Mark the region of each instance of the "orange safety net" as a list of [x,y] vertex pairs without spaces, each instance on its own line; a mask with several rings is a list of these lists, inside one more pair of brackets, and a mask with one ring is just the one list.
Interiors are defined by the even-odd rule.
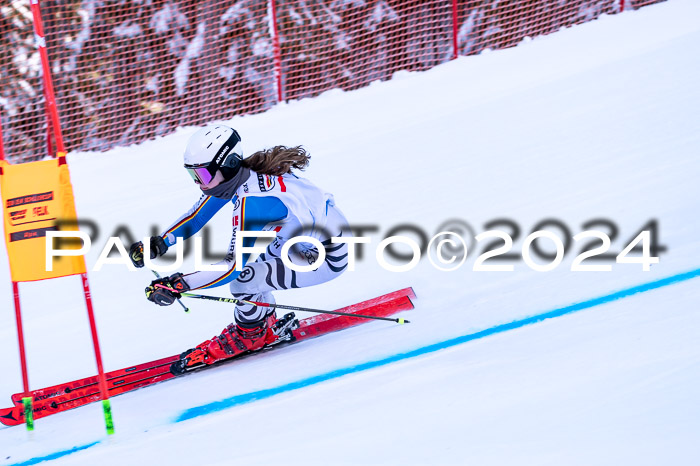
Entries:
[[277,0],[277,7],[282,59],[283,95],[287,100],[313,96],[332,88],[354,89],[364,86],[373,81],[389,79],[394,72],[401,70],[425,70],[452,59],[452,2],[443,0],[403,1],[356,1],[306,2],[311,8],[302,8],[303,2],[296,0]]
[[[620,11],[620,0],[457,0],[455,25],[454,0],[154,0],[148,2],[81,0],[45,0],[40,3],[65,145],[68,150],[104,150],[171,133],[176,128],[265,111],[278,102],[278,66],[282,100],[312,97],[332,88],[356,89],[376,80],[387,80],[398,70],[425,70],[453,58],[455,29],[459,54],[468,55],[516,45],[525,38],[544,34]],[[48,154],[47,129],[39,59],[34,47],[29,0],[15,0],[0,10],[0,105],[6,153],[12,161],[31,161]],[[635,8],[661,0],[624,0],[626,9]]]

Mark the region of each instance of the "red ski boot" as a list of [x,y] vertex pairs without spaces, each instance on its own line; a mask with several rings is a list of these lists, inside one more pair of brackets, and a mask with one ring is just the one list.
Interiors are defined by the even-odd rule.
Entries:
[[202,343],[195,348],[182,353],[179,360],[173,363],[170,370],[175,375],[180,375],[196,366],[213,364],[224,359],[228,359],[243,353],[260,350],[265,346],[273,343],[278,339],[274,330],[277,319],[274,313],[269,315],[256,326],[248,328],[233,323],[226,327],[220,335]]

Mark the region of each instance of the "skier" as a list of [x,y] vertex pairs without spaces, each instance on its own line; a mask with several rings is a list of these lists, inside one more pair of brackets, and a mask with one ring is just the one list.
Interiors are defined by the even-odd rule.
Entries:
[[[303,170],[308,164],[310,158],[302,147],[275,146],[244,159],[239,134],[232,128],[217,123],[198,130],[189,141],[184,154],[184,166],[203,193],[193,207],[176,221],[162,235],[150,237],[150,258],[161,256],[181,237],[186,239],[194,235],[226,204],[233,204],[233,233],[227,255],[219,264],[225,265],[225,272],[197,271],[187,274],[179,273],[155,280],[146,289],[147,299],[161,306],[171,305],[185,291],[217,287],[228,283],[233,297],[240,300],[268,303],[275,303],[272,291],[316,285],[337,277],[347,268],[347,243],[332,243],[331,237],[348,236],[347,220],[335,205],[333,196],[293,173],[292,168]],[[258,350],[278,339],[274,328],[284,320],[277,321],[274,308],[239,302],[235,308],[235,322],[227,326],[220,335],[202,343],[182,356],[170,369],[175,373],[182,373],[192,366],[212,363],[244,352]],[[285,266],[279,255],[284,243],[303,229],[303,235],[315,237],[324,245],[326,256],[324,263],[312,272],[297,272]],[[248,263],[249,255],[243,254],[243,267],[236,267],[236,233],[243,231],[275,231],[277,236],[255,262]],[[298,243],[290,248],[288,256],[292,263],[306,266],[315,263],[320,253],[311,243]],[[138,242],[130,246],[130,258],[136,267],[144,267],[143,244]],[[243,245],[249,247],[255,238],[245,238]]]

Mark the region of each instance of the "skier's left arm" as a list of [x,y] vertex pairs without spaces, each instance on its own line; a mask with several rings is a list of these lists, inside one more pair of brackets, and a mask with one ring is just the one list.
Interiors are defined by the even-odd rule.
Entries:
[[[234,229],[227,256],[216,265],[226,265],[226,271],[198,271],[182,276],[190,289],[203,289],[221,286],[236,279],[250,258],[250,254],[242,254],[243,264],[236,268],[236,256],[235,251],[237,234],[241,231],[262,231],[271,223],[278,222],[286,218],[288,214],[288,209],[280,199],[270,196],[261,197],[247,196],[242,198],[239,223]],[[249,247],[254,244],[256,238],[243,238],[243,246]]]

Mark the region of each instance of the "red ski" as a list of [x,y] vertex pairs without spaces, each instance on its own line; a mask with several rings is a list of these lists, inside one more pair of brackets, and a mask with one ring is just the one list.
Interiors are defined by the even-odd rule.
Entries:
[[[36,419],[101,400],[96,376],[86,378],[32,391],[34,418]],[[169,370],[171,363],[177,360],[179,356],[169,357],[107,373],[108,390],[110,397],[167,380],[175,377]],[[340,312],[386,317],[405,310],[414,309],[410,298],[416,298],[412,288],[406,288],[373,299],[339,309]],[[300,321],[299,328],[293,331],[294,341],[270,347],[271,349],[358,325],[367,321],[355,317],[320,314]],[[13,408],[0,409],[0,423],[10,426],[18,425],[24,423],[24,409],[21,401],[23,394],[12,394]],[[232,360],[226,360],[214,365],[226,364]],[[202,370],[212,366],[206,366],[196,370]]]
[[[31,392],[33,403],[36,403],[50,399],[62,397],[66,395],[77,398],[83,395],[88,391],[95,391],[98,387],[98,376],[90,377],[41,389],[35,390]],[[174,356],[106,373],[105,375],[109,389],[124,384],[128,377],[149,372],[164,367],[167,369],[172,362],[178,358]],[[23,393],[15,393],[10,397],[15,405],[22,405]]]

